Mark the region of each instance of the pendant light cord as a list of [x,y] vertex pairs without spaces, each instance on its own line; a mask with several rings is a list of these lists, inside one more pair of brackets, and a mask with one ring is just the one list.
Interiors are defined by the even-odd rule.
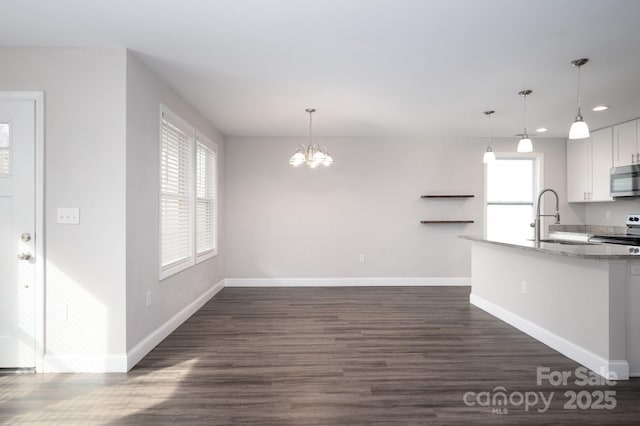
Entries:
[[488,115],[489,135],[489,147],[491,147],[492,137],[492,133],[491,116],[493,114],[486,114]]
[[523,95],[524,99],[524,111],[523,115],[524,129],[524,134],[526,138],[527,136],[527,94],[525,94]]
[[578,92],[577,97],[578,111],[578,115],[581,115],[581,66],[578,66]]
[[313,145],[312,132],[312,116],[313,112],[309,112],[310,118],[309,127],[310,145]]

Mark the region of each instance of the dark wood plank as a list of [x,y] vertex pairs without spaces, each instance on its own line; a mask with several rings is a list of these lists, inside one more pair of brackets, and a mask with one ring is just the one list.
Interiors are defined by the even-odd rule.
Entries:
[[[536,367],[546,366],[555,371],[574,371],[579,365],[468,303],[469,287],[355,287],[347,288],[226,288],[164,341],[128,374],[27,374],[0,376],[0,424],[193,424],[292,425],[519,424],[637,424],[640,419],[640,381],[635,379],[612,386],[578,386],[572,381],[566,387],[536,384]],[[548,413],[509,405],[507,415],[492,414],[490,407],[466,406],[463,400],[465,393],[491,391],[500,385],[510,392],[542,392],[555,394]],[[564,410],[565,391],[615,391],[617,406],[614,410]]]

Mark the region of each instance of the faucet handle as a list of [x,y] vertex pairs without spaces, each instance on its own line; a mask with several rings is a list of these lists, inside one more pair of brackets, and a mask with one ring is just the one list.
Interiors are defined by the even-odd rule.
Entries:
[[555,224],[560,224],[560,216],[559,212],[556,212],[555,218],[556,218]]

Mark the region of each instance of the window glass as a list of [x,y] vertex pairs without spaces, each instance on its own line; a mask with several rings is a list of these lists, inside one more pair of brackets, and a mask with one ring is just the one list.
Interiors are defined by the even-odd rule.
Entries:
[[498,159],[488,164],[487,185],[487,198],[488,202],[497,201],[505,202],[510,201],[521,201],[532,202],[534,194],[533,163],[533,159]]
[[532,213],[532,205],[487,205],[487,238],[491,239],[506,240],[518,240],[529,239],[533,237],[533,231],[530,225],[533,218]]
[[10,127],[10,123],[0,123],[0,177],[11,176],[12,171],[11,158]]
[[533,238],[533,229],[530,225],[534,217],[534,198],[538,188],[537,163],[536,157],[515,158],[497,157],[495,161],[487,164],[486,184],[487,198],[486,221],[486,232],[487,238],[497,240],[520,240]]

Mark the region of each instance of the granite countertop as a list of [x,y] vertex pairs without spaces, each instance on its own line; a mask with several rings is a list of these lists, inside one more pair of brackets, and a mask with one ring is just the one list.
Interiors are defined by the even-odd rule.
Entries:
[[597,234],[600,235],[625,235],[627,232],[627,226],[613,226],[591,225],[577,225],[555,224],[550,224],[548,227],[549,232],[560,232],[593,235]]
[[640,253],[631,253],[628,246],[624,245],[606,244],[577,244],[579,245],[544,242],[537,244],[533,241],[525,240],[490,240],[484,237],[467,235],[461,235],[460,238],[472,241],[511,247],[518,249],[540,252],[571,257],[577,258],[596,259],[610,260],[623,259],[640,258]]

